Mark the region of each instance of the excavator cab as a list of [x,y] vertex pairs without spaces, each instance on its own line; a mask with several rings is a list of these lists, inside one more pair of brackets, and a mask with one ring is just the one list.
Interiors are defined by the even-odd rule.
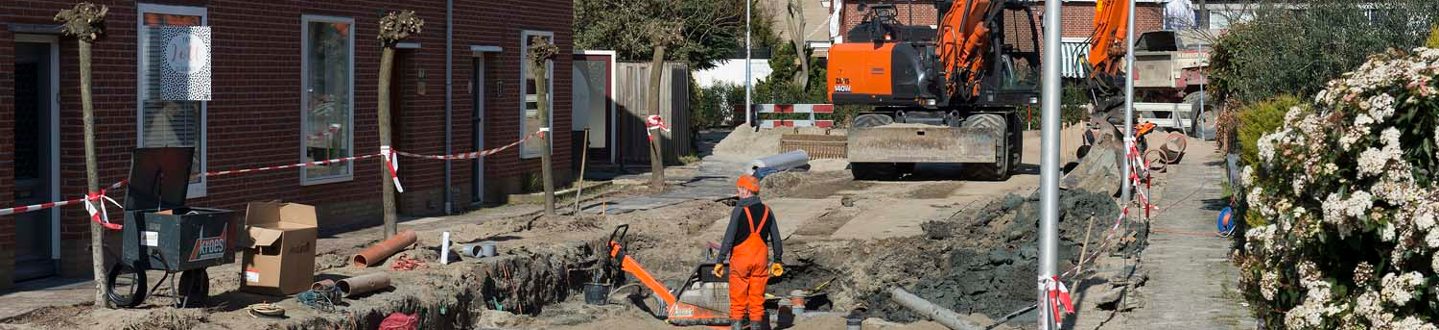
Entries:
[[[864,21],[848,32],[846,41],[830,46],[827,70],[830,101],[837,105],[864,105],[873,107],[855,117],[848,135],[847,154],[857,179],[889,179],[913,170],[918,163],[965,164],[976,179],[1004,180],[1019,163],[1021,141],[1018,108],[1038,104],[1039,78],[1039,31],[1030,0],[967,0],[934,2],[939,16],[936,26],[913,22],[913,15],[888,4],[864,7]],[[911,19],[907,26],[901,18]]]

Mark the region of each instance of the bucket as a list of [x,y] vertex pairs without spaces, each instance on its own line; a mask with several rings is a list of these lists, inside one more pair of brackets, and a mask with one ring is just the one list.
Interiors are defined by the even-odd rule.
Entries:
[[589,282],[584,285],[584,296],[586,304],[593,305],[604,305],[608,303],[608,297],[610,293],[611,285],[606,283],[601,283]]

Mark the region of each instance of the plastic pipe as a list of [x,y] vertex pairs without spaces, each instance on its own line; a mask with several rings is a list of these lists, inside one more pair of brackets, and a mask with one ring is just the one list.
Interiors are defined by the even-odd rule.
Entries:
[[754,160],[749,163],[746,169],[746,174],[753,174],[761,168],[770,168],[778,171],[782,171],[807,165],[810,159],[806,151],[802,150],[793,151],[759,158]]
[[447,231],[442,233],[442,242],[440,246],[440,260],[441,264],[447,265],[449,263],[450,245],[450,232]]
[[348,278],[339,281],[335,284],[342,293],[344,297],[351,297],[365,294],[390,287],[390,278],[388,273],[380,272]]
[[388,239],[375,244],[361,251],[352,257],[352,265],[357,268],[365,268],[374,265],[416,242],[416,235],[413,230],[405,230]]
[[951,329],[983,329],[985,328],[962,319],[960,315],[950,310],[936,305],[924,299],[910,293],[901,288],[896,287],[890,289],[891,299],[900,305],[927,317],[934,321]]

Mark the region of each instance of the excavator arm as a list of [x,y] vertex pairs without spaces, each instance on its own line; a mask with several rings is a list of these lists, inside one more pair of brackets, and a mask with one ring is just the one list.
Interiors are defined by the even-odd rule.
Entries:
[[1094,30],[1089,40],[1091,46],[1086,58],[1087,62],[1092,69],[1090,77],[1103,76],[1117,76],[1123,70],[1123,59],[1125,52],[1125,45],[1127,34],[1127,21],[1130,14],[1127,0],[1097,0],[1095,8],[1095,14],[1093,18]]

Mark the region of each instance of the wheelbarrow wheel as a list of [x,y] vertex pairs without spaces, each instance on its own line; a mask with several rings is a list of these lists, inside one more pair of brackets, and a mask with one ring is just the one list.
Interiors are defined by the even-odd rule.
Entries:
[[122,308],[130,308],[139,305],[145,298],[147,285],[145,273],[130,264],[124,263],[115,263],[107,273],[105,289],[107,298],[114,306]]
[[201,269],[199,270],[190,270],[182,272],[179,280],[180,300],[177,307],[182,308],[187,308],[200,307],[204,305],[208,297],[209,284],[207,271]]

